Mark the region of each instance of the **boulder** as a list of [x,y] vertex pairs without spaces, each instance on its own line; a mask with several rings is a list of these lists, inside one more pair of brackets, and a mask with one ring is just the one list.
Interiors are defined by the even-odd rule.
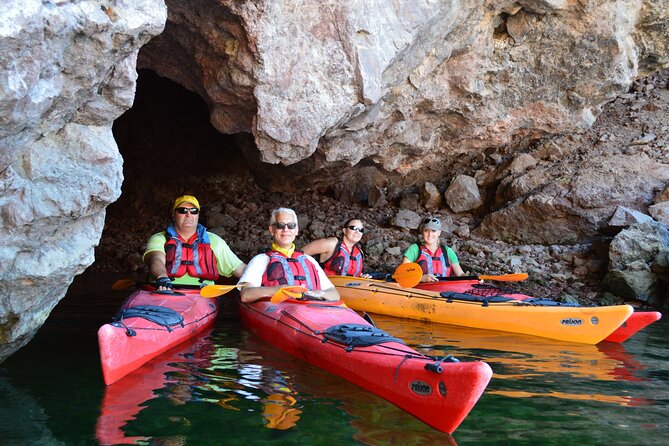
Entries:
[[465,175],[458,175],[451,183],[445,192],[445,198],[448,205],[454,212],[458,213],[473,210],[479,207],[482,203],[480,193],[475,178]]

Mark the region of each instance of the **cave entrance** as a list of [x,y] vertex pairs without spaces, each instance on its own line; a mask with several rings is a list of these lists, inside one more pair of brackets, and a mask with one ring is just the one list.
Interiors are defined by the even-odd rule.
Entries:
[[254,182],[238,141],[251,139],[247,134],[243,137],[221,134],[211,125],[207,106],[201,97],[169,79],[161,77],[151,70],[141,69],[139,74],[133,107],[128,110],[114,122],[113,133],[124,161],[124,178],[121,197],[108,207],[102,239],[96,250],[96,260],[92,269],[100,271],[134,271],[142,264],[139,253],[150,235],[165,228],[169,222],[171,201],[183,193],[195,195],[205,207],[216,196],[220,197],[224,182]]

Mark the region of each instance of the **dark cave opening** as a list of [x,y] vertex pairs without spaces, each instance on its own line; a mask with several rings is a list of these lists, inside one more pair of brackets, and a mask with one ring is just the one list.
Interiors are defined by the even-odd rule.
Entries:
[[169,222],[171,205],[175,197],[187,193],[197,196],[204,208],[201,220],[206,225],[206,205],[220,197],[220,187],[212,187],[212,181],[253,182],[248,165],[237,141],[251,139],[245,136],[221,134],[210,124],[208,106],[198,95],[150,70],[139,70],[134,105],[114,122],[113,133],[124,161],[122,193],[119,199],[108,207],[103,235],[95,254],[96,260],[91,269],[102,271],[136,270],[141,262],[140,254],[146,240],[151,234],[164,229]]

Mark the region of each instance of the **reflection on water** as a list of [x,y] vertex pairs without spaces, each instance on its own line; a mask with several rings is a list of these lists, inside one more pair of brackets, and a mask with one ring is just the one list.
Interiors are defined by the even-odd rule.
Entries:
[[214,330],[153,360],[109,387],[103,386],[94,331],[111,316],[126,295],[92,296],[85,286],[62,302],[34,341],[0,366],[0,444],[155,444],[168,445],[255,444],[260,443],[349,445],[496,444],[664,444],[669,434],[669,365],[665,354],[669,325],[665,320],[651,326],[623,344],[602,343],[596,346],[558,342],[534,337],[433,324],[373,315],[378,326],[426,353],[436,355],[452,354],[463,360],[485,359],[495,372],[487,391],[453,437],[435,431],[396,407],[342,379],[273,349],[239,326],[233,296],[225,298],[222,315]]

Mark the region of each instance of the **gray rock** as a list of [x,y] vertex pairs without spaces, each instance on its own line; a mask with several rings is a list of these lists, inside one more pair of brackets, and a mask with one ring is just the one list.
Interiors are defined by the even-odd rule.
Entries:
[[612,228],[622,228],[630,226],[637,223],[648,222],[652,221],[653,218],[639,211],[622,206],[618,206],[608,223],[608,226]]
[[413,211],[406,209],[400,209],[397,213],[393,218],[391,223],[394,226],[402,228],[414,229],[418,229],[421,223],[422,219],[420,215]]
[[451,183],[445,192],[445,198],[448,205],[454,212],[458,213],[475,209],[479,207],[482,203],[480,194],[475,178],[465,175],[458,175]]
[[380,207],[385,207],[388,203],[384,190],[378,186],[372,186],[369,191],[368,196],[368,206],[371,208]]
[[430,182],[425,182],[421,189],[421,200],[425,208],[432,211],[439,209],[442,205],[442,200],[441,193],[435,185]]
[[400,201],[399,206],[402,208],[407,209],[413,211],[418,211],[419,207],[419,195],[416,193],[408,193],[403,195]]
[[649,206],[648,210],[650,214],[655,220],[664,224],[665,225],[669,226],[669,201],[665,201]]

